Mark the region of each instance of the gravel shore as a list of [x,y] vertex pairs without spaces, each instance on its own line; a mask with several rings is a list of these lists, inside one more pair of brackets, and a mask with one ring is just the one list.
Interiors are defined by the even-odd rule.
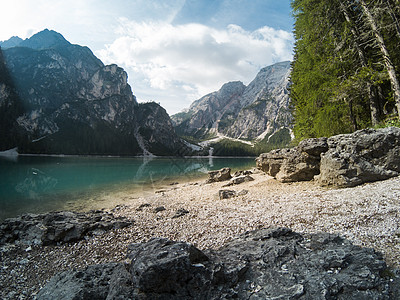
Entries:
[[[113,261],[124,261],[127,247],[131,243],[146,241],[153,237],[166,237],[170,239],[190,242],[201,249],[218,248],[235,236],[246,231],[271,226],[284,226],[301,233],[312,233],[321,231],[340,234],[359,246],[370,247],[382,252],[388,265],[400,269],[400,177],[345,189],[334,189],[322,188],[311,182],[281,183],[259,171],[251,176],[256,180],[228,187],[223,187],[227,182],[204,184],[205,180],[180,184],[166,185],[152,195],[144,197],[119,193],[113,203],[120,203],[112,210],[115,216],[125,216],[134,220],[134,225],[68,245],[40,247],[12,245],[8,245],[0,247],[0,299],[32,299],[37,292],[55,273],[73,268],[82,268],[88,265]],[[217,193],[221,189],[236,190],[241,196],[220,200]]]

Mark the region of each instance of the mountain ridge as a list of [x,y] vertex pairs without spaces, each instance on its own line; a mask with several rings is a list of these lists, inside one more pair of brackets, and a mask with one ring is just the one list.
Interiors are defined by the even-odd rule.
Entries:
[[[188,155],[190,151],[183,141],[176,135],[168,115],[158,104],[138,104],[127,79],[127,73],[115,64],[105,65],[95,56],[89,48],[71,44],[59,33],[46,29],[21,42],[14,47],[1,49],[4,68],[8,73],[24,110],[15,115],[12,130],[24,137],[23,142],[13,145],[0,142],[0,148],[3,150],[17,146],[20,153],[63,154],[132,155]],[[9,113],[5,103],[7,86],[7,82],[0,82],[0,101],[1,118]],[[157,122],[147,122],[141,123],[137,120],[145,110],[147,120],[157,117]],[[7,132],[2,133],[7,137]]]
[[292,116],[289,107],[289,95],[288,91],[290,79],[290,61],[285,61],[262,68],[254,79],[246,86],[241,82],[230,82],[223,85],[220,90],[206,95],[193,102],[188,109],[171,117],[178,134],[202,140],[217,136],[225,136],[230,138],[256,141],[267,138],[283,128],[291,128]]

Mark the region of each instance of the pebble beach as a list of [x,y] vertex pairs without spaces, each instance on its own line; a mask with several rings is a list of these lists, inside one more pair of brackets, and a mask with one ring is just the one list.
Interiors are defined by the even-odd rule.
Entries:
[[[115,216],[127,217],[133,221],[131,226],[97,235],[75,243],[45,247],[7,244],[0,247],[0,299],[34,299],[35,295],[53,275],[64,270],[79,269],[92,264],[124,261],[128,244],[147,241],[153,237],[164,237],[174,240],[189,242],[201,249],[217,249],[236,236],[246,231],[268,227],[287,227],[299,233],[313,233],[321,231],[338,234],[363,247],[373,248],[382,253],[385,260],[390,267],[400,268],[400,177],[343,189],[321,187],[312,182],[281,183],[259,171],[253,170],[254,181],[245,182],[237,185],[225,186],[227,182],[205,183],[205,179],[192,182],[171,182],[159,187],[150,194],[140,195],[119,192],[112,201],[118,205],[110,209]],[[227,199],[220,199],[219,190],[234,190],[237,196]]]

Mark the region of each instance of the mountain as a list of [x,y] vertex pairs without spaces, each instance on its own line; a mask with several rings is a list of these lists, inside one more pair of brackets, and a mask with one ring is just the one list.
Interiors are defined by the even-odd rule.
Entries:
[[251,140],[255,140],[259,141],[269,137],[283,128],[290,128],[292,117],[289,108],[289,95],[288,91],[290,70],[290,61],[278,63],[261,69],[253,81],[247,87],[241,82],[230,82],[223,85],[220,90],[207,95],[193,102],[189,109],[171,117],[174,123],[177,133],[183,136],[188,136],[203,140],[217,136],[224,136],[236,139]]
[[3,49],[15,47],[19,45],[23,40],[20,38],[16,36],[14,36],[9,39],[10,40],[4,41],[0,41],[0,47]]
[[162,155],[184,155],[190,152],[185,143],[176,135],[169,117],[165,110],[155,103],[138,104],[127,81],[127,73],[115,64],[105,65],[93,54],[89,48],[71,44],[59,33],[49,30],[44,30],[12,47],[1,50],[0,97],[0,119],[8,118],[6,129],[2,128],[1,135],[6,138],[0,141],[0,150],[17,147],[20,153],[131,155],[149,154]]

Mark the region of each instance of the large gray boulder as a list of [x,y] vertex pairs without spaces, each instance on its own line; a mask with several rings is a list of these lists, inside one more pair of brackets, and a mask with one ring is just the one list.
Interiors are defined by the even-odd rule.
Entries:
[[328,149],[328,146],[326,142],[326,138],[322,138],[318,139],[308,139],[301,142],[298,147],[272,150],[268,153],[261,154],[256,160],[257,168],[264,171],[264,172],[282,182],[307,181],[312,180],[315,175],[319,174],[320,160],[320,154]]
[[332,185],[342,187],[346,187],[355,186],[367,182],[382,180],[400,175],[400,128],[394,127],[379,129],[381,130],[367,129],[361,130],[348,135],[342,135],[334,136],[328,139],[329,150],[321,155],[320,174],[316,177],[316,181],[321,185]]
[[230,173],[231,171],[231,169],[227,167],[226,167],[219,170],[213,171],[209,171],[208,174],[209,178],[206,181],[206,183],[211,183],[225,181],[231,179],[232,177]]
[[70,270],[57,275],[39,292],[36,299],[199,299],[382,299],[396,299],[400,288],[394,282],[381,255],[373,250],[356,246],[336,235],[321,233],[303,236],[286,228],[271,228],[244,233],[219,250],[201,251],[190,244],[158,238],[153,239],[146,243],[130,245],[128,252],[129,261],[125,263],[92,266],[80,271]]
[[315,179],[317,183],[323,186],[331,185],[341,187],[348,187],[358,185],[363,183],[386,179],[400,174],[400,128],[394,127],[379,129],[366,129],[357,131],[351,134],[344,134],[326,138],[310,139],[304,140],[296,147],[288,149],[278,149],[260,155],[257,159],[257,167],[282,182],[305,181]]

